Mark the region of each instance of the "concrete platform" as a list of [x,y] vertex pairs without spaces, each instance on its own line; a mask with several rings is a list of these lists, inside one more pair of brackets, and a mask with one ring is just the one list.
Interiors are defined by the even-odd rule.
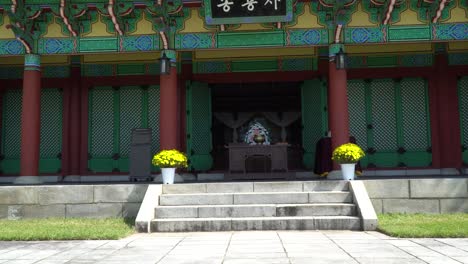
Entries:
[[186,206],[163,206],[155,208],[155,215],[159,218],[198,218],[211,217],[215,218],[232,217],[253,217],[296,216],[330,216],[345,215],[347,216],[356,215],[356,205],[352,204],[336,203],[337,204],[329,203],[325,204],[273,204],[251,205],[208,205]]
[[58,241],[0,242],[0,263],[69,264],[183,264],[309,264],[313,263],[380,264],[396,263],[401,264],[416,264],[433,263],[456,264],[468,263],[468,239],[397,239],[375,232],[331,231],[248,231],[244,232],[153,233],[149,234],[136,234],[120,240],[80,241]]
[[152,192],[149,187],[136,221],[138,232],[185,232],[208,231],[276,230],[375,230],[377,221],[373,207],[362,182],[334,181],[317,181],[313,182],[301,181],[289,182],[280,182],[207,183],[164,185],[159,187]]

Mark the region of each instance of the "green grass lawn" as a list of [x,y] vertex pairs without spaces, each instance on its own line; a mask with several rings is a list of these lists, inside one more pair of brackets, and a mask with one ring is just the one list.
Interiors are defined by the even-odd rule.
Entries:
[[378,214],[379,222],[378,230],[388,235],[403,238],[420,238],[424,237],[429,238],[468,238],[468,214],[387,214]]
[[113,218],[105,219],[65,218],[51,218],[47,219],[35,219],[13,220],[0,220],[0,240],[7,241],[15,240],[18,241],[43,240],[93,240],[116,239],[122,238],[131,234],[134,232],[134,219]]

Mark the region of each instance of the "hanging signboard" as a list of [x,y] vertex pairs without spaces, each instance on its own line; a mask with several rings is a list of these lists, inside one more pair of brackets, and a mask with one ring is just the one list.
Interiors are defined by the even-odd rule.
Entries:
[[233,24],[254,23],[277,22],[288,22],[292,20],[293,15],[292,0],[204,0],[206,23],[210,25],[219,24]]

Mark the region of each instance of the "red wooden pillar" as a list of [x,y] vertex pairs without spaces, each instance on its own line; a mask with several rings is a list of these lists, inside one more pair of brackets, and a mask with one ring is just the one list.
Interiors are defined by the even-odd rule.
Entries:
[[439,131],[440,124],[439,111],[439,103],[437,81],[435,77],[435,72],[434,70],[428,79],[429,110],[430,116],[431,139],[432,161],[432,167],[437,168],[441,168],[441,151]]
[[170,74],[162,75],[160,77],[160,148],[161,150],[168,149],[178,149],[178,135],[177,131],[178,127],[178,98],[177,75],[177,68],[175,64],[175,54],[169,54],[169,52],[165,51],[168,56],[171,60],[171,65]]
[[431,116],[431,122],[434,118],[438,118],[436,122],[437,126],[431,128],[438,130],[433,132],[433,144],[437,145],[432,150],[439,153],[434,153],[433,162],[435,167],[444,168],[459,168],[462,166],[461,139],[460,132],[457,81],[457,75],[449,70],[447,54],[441,54],[436,54],[435,67],[434,73],[430,82],[432,93],[429,94],[436,98],[431,98],[431,102],[436,101],[436,105],[432,107]]
[[85,81],[87,80],[82,80],[80,86],[80,92],[79,90],[80,96],[81,106],[80,113],[80,150],[79,157],[80,162],[79,166],[80,170],[79,175],[89,175],[88,164],[88,103],[89,103],[88,99],[88,95],[91,84]]
[[[348,110],[347,87],[347,74],[345,69],[336,69],[335,61],[330,61],[328,74],[329,78],[328,96],[329,112],[329,129],[331,132],[332,149],[334,149],[342,144],[349,142],[349,117]],[[338,170],[339,166],[335,161],[333,164],[333,170]]]
[[78,61],[72,60],[71,74],[70,95],[70,103],[69,110],[70,108],[69,123],[69,147],[68,151],[69,157],[69,168],[68,175],[80,175],[80,159],[81,137],[81,71],[79,58],[78,56]]
[[19,177],[16,181],[16,183],[39,183],[39,179],[37,177],[39,173],[40,129],[40,113],[41,83],[40,56],[35,54],[25,54],[25,64],[23,80],[22,116],[21,123],[21,151],[20,172],[20,176],[31,176],[29,177]]

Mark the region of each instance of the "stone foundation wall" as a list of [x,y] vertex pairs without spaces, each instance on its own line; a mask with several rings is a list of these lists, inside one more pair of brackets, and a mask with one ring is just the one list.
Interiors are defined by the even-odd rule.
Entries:
[[365,180],[364,183],[371,199],[376,213],[432,213],[436,214],[445,213],[468,213],[468,178],[445,178],[443,179],[399,179]]
[[111,217],[136,217],[148,185],[144,184],[117,184],[113,185],[70,185],[48,186],[0,186],[0,219],[42,218],[53,217],[67,218],[82,217],[100,218]]
[[[136,217],[148,185],[146,184],[114,184],[112,185],[61,185],[39,186],[0,186],[0,219],[6,219],[61,217],[69,218],[76,217],[90,217],[94,218],[115,217]],[[468,178],[444,178],[442,179],[389,179],[367,180],[363,181],[377,213],[457,213],[461,212],[468,213]]]

